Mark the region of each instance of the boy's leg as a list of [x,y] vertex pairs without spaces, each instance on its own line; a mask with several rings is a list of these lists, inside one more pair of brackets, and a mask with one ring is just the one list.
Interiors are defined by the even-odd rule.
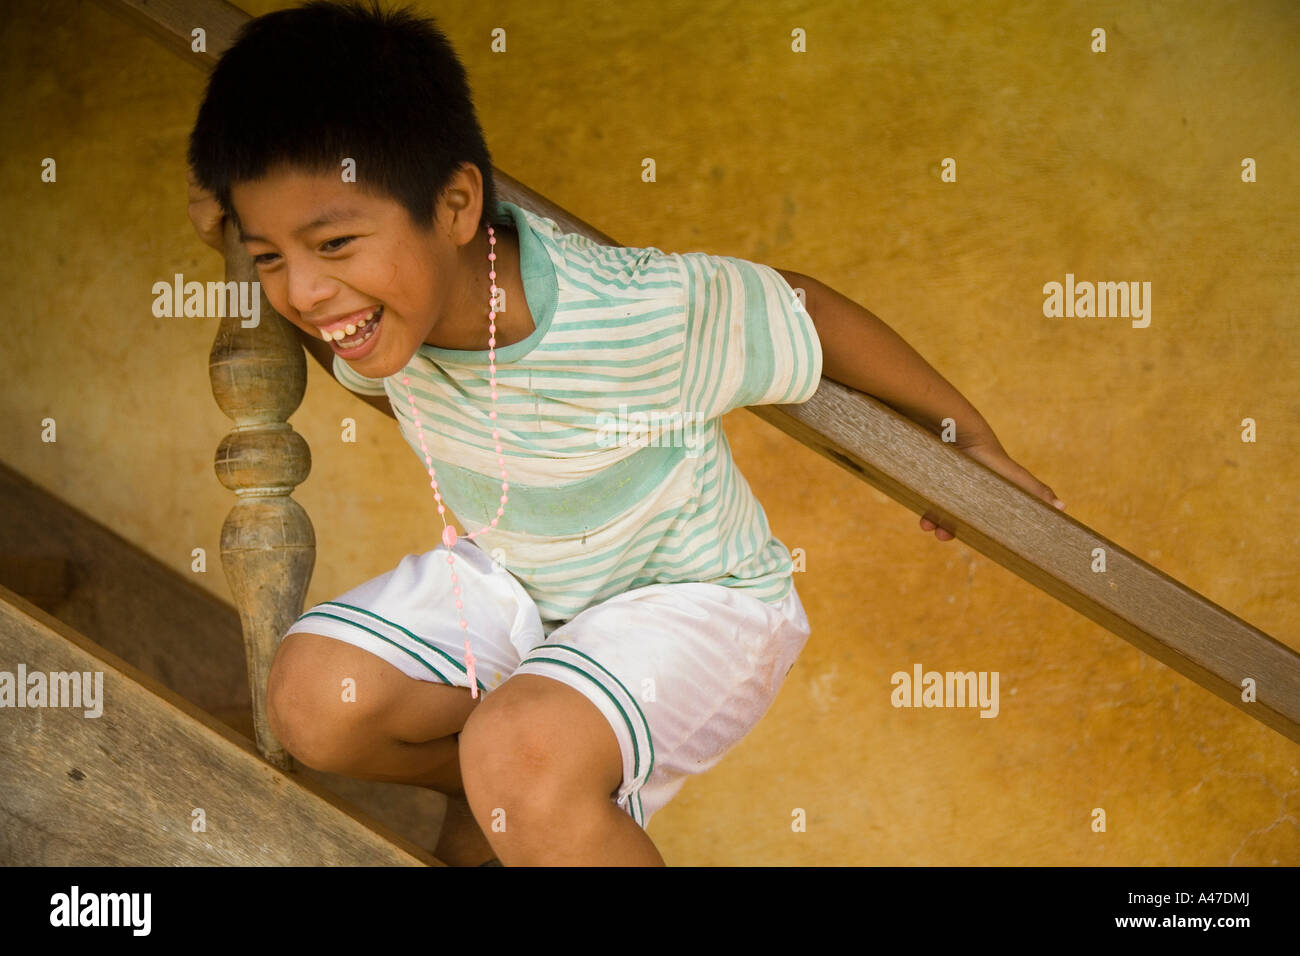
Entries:
[[519,673],[503,683],[470,714],[461,735],[465,793],[475,817],[504,865],[664,865],[663,859],[644,830],[613,801],[623,779],[623,761],[618,741],[605,716],[583,694],[549,677]]
[[367,779],[424,786],[448,795],[447,814],[435,856],[452,865],[478,865],[492,856],[490,846],[467,808],[459,764],[457,735],[483,696],[472,700],[469,690],[410,678],[376,656],[347,643],[311,633],[297,632],[286,635],[272,664],[268,682],[268,718],[277,737],[296,758],[315,769]]
[[[551,818],[561,822],[566,842],[547,851],[555,862],[651,862],[659,857],[643,830],[650,817],[676,794],[689,776],[707,771],[744,737],[767,711],[808,638],[810,626],[794,586],[780,603],[767,603],[736,589],[705,583],[673,583],[636,588],[586,609],[551,633],[547,641],[526,652],[508,680],[469,716],[461,738],[466,794],[481,826],[504,863],[512,863],[510,841],[493,831],[491,814],[509,798],[529,808],[529,819],[544,833]],[[530,776],[539,780],[541,795],[517,794],[514,789],[531,785]],[[585,815],[575,819],[573,807],[582,807]],[[540,852],[525,846],[518,853]]]
[[[522,584],[468,539],[460,538],[451,550],[443,544],[421,554],[407,554],[393,569],[301,614],[283,637],[268,679],[268,715],[274,731],[291,753],[308,766],[361,778],[421,785],[446,793],[450,801],[438,855],[448,863],[479,864],[492,854],[464,799],[457,736],[478,704],[515,671],[521,655],[544,641],[544,632],[537,607]],[[471,698],[458,605],[463,598],[470,619],[479,698]],[[458,587],[447,572],[453,550]]]

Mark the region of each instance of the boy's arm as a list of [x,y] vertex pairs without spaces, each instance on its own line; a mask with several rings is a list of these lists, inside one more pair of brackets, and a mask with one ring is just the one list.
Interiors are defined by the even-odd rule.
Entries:
[[[316,338],[295,327],[306,349],[334,380],[333,362],[334,352],[329,343],[322,338]],[[392,409],[389,399],[385,396],[362,395],[348,390],[349,394],[364,401],[396,421],[396,416]]]
[[796,272],[776,269],[793,289],[804,289],[806,305],[822,346],[824,376],[877,398],[938,435],[942,430],[941,420],[952,417],[956,425],[956,444],[960,447],[997,441],[991,428],[977,410],[891,328],[865,308],[814,279]]
[[[952,418],[956,426],[955,447],[1026,491],[1062,510],[1065,506],[1050,488],[1009,457],[987,422],[971,404],[896,333],[866,309],[807,275],[777,269],[792,289],[803,288],[806,306],[822,347],[824,376],[877,398],[934,433],[941,434],[943,418]],[[920,527],[946,542],[954,534],[939,526],[936,517],[928,513],[921,517]]]

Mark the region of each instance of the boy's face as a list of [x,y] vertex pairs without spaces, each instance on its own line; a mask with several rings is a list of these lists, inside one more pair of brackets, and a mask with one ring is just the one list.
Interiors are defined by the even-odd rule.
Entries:
[[323,330],[344,329],[373,317],[352,334],[358,338],[370,331],[369,340],[353,347],[332,338],[330,346],[362,375],[381,379],[402,369],[456,300],[459,239],[468,240],[478,228],[470,220],[476,210],[466,209],[451,227],[416,229],[404,207],[395,201],[366,192],[356,183],[343,183],[338,174],[314,174],[282,168],[232,188],[232,201],[241,221],[245,244],[257,265],[260,282],[272,306],[289,321],[316,339],[324,340]]

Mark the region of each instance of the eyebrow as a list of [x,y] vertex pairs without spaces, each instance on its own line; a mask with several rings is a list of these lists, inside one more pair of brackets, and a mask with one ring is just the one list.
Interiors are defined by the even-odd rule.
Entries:
[[[299,227],[293,231],[292,235],[297,237],[325,225],[354,221],[363,215],[360,211],[351,207],[330,207],[325,210],[313,220]],[[263,237],[244,232],[241,227],[240,231],[240,240],[244,242],[253,241],[270,242]]]

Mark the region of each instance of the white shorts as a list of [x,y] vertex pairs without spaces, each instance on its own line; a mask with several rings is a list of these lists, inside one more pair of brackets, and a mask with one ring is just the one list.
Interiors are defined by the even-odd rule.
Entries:
[[[587,609],[545,635],[537,607],[520,582],[472,542],[461,537],[454,546],[455,564],[480,693],[486,695],[515,673],[538,674],[560,681],[584,695],[604,714],[617,737],[623,760],[623,778],[615,802],[642,827],[677,793],[688,776],[710,769],[754,727],[770,706],[811,631],[795,587],[779,605],[768,604],[737,589],[706,583],[655,584],[633,589]],[[412,678],[468,688],[464,647],[444,544],[426,553],[406,555],[396,568],[302,614],[285,633],[308,632],[340,640],[375,654]]]

